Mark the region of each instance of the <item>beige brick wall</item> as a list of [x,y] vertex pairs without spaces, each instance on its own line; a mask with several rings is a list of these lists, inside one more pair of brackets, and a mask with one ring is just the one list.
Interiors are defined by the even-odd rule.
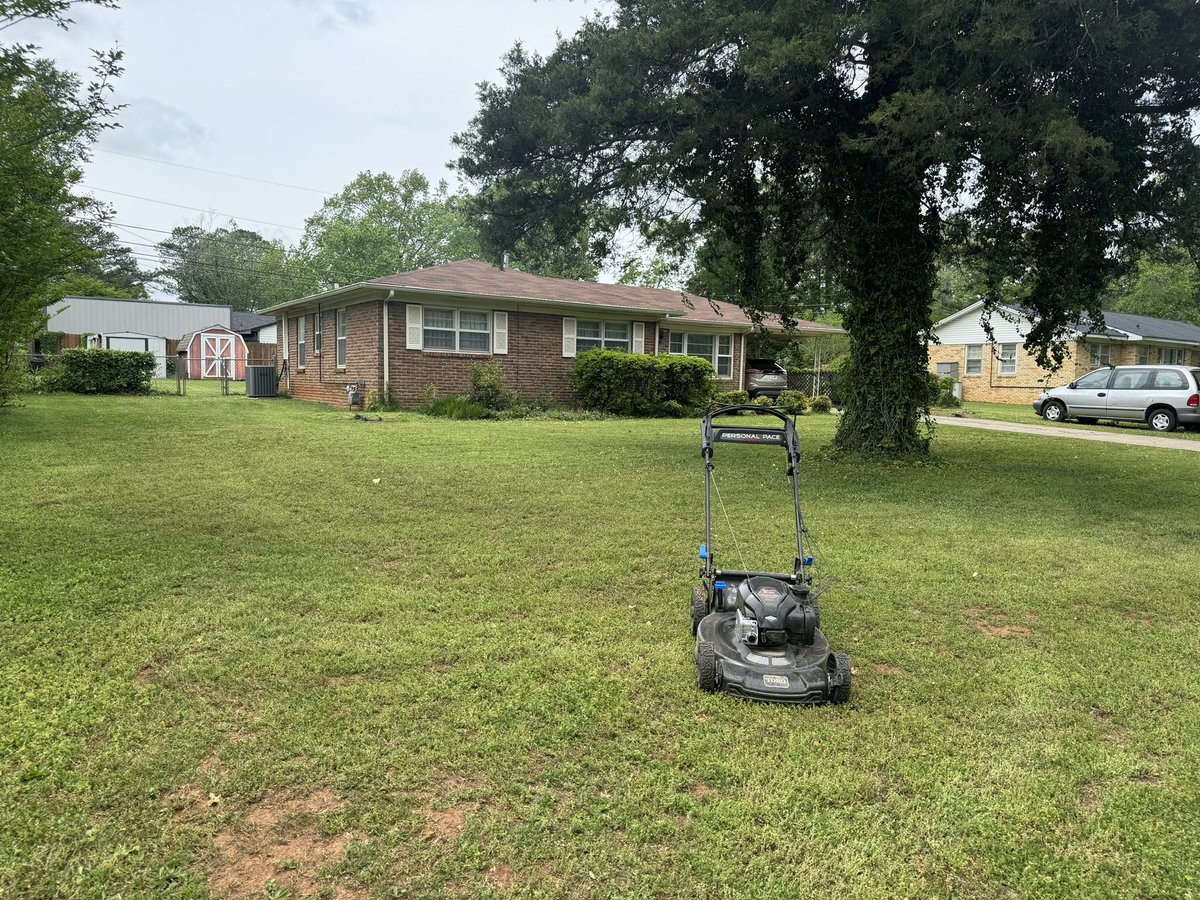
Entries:
[[[936,372],[938,363],[957,362],[959,367],[959,378],[963,384],[963,400],[1004,403],[1020,403],[1033,402],[1045,388],[1067,384],[1077,376],[1076,348],[1070,348],[1068,358],[1058,373],[1052,373],[1038,366],[1034,358],[1025,351],[1023,344],[1017,344],[1016,371],[1012,374],[1000,374],[1000,361],[997,357],[998,345],[984,344],[981,373],[977,375],[966,375],[966,344],[942,344],[929,346],[929,372]],[[1084,372],[1092,368],[1084,357]]]

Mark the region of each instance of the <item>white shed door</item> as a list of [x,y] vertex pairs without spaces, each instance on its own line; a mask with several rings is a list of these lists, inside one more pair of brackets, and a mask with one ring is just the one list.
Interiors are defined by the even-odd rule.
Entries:
[[234,350],[233,337],[229,335],[217,334],[201,334],[201,343],[202,378],[221,378],[223,373],[222,361],[230,361],[229,376],[233,377],[232,361],[234,357]]

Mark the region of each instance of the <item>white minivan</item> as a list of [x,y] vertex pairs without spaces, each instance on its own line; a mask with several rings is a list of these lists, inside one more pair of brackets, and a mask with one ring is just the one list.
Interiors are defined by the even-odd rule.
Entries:
[[1193,429],[1200,427],[1200,369],[1175,366],[1118,366],[1094,370],[1065,386],[1046,390],[1033,404],[1034,411],[1051,423],[1073,418],[1084,424],[1092,424],[1102,419],[1118,421],[1144,421],[1155,431],[1172,432],[1181,424]]

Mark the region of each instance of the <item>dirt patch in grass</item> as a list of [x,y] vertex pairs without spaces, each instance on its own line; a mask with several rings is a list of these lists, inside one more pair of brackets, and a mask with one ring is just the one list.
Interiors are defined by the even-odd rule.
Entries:
[[[1006,638],[1026,637],[1032,635],[1032,630],[1025,625],[1015,624],[1007,620],[1002,613],[990,607],[968,607],[965,611],[973,626],[976,630],[991,637]],[[1023,616],[1027,622],[1033,623],[1037,621],[1036,615],[1028,613]]]
[[326,685],[330,687],[342,687],[361,682],[364,677],[360,674],[355,673],[328,677],[325,681]]
[[703,804],[714,791],[713,787],[702,779],[696,780],[688,791],[694,800]]
[[451,841],[457,839],[465,828],[468,816],[476,809],[473,803],[467,805],[442,809],[425,808],[421,811],[426,821],[426,825],[421,834],[422,841]]
[[1103,789],[1103,780],[1096,778],[1085,780],[1081,785],[1076,796],[1076,807],[1081,815],[1090,816],[1094,814],[1099,805]]
[[493,887],[502,891],[506,891],[512,887],[516,881],[516,877],[512,868],[505,864],[500,863],[492,866],[485,875],[485,880]]
[[902,667],[885,663],[873,663],[873,669],[878,674],[888,676],[898,676],[907,674],[907,671]]
[[[214,895],[237,899],[263,896],[264,890],[272,881],[278,890],[291,892],[292,897],[314,896],[323,886],[320,881],[321,871],[342,860],[353,837],[352,833],[322,834],[319,817],[342,808],[340,800],[331,791],[323,790],[308,795],[292,796],[279,792],[271,792],[251,807],[241,824],[219,831],[213,841],[216,858],[209,870],[208,885]],[[341,885],[331,885],[332,896],[339,898],[365,897],[366,893]]]

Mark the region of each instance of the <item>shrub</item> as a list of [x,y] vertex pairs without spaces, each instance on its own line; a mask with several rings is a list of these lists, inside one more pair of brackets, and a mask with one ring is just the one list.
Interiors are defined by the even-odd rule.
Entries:
[[829,397],[825,395],[819,395],[811,399],[811,407],[814,412],[827,413],[831,411],[833,407],[833,403]]
[[67,391],[85,394],[149,393],[156,360],[153,353],[95,349],[68,349],[63,352],[57,364],[47,369],[42,377],[42,386],[48,390]]
[[703,406],[713,394],[713,367],[707,360],[686,356],[660,356],[655,358],[659,370],[661,398],[664,403],[675,402],[684,407],[693,408]]
[[463,396],[450,395],[435,400],[431,403],[422,406],[421,411],[430,416],[461,420],[472,419],[486,419],[495,417],[495,412],[475,403]]
[[577,357],[572,377],[572,387],[583,408],[623,415],[644,416],[652,415],[661,403],[659,384],[659,366],[657,357],[606,350],[588,350]]
[[394,411],[398,408],[391,391],[390,383],[385,383],[382,390],[378,392],[371,390],[367,391],[363,407],[365,411],[374,412]]
[[962,404],[954,394],[955,379],[948,376],[938,376],[929,372],[929,405],[933,407],[958,407]]
[[554,409],[556,405],[552,396],[548,393],[542,393],[535,396],[529,400],[529,407],[532,411],[543,412]]
[[801,391],[795,390],[786,390],[781,392],[775,403],[776,408],[788,415],[800,415],[806,412],[809,406],[809,397]]
[[504,372],[499,363],[493,361],[485,363],[472,363],[470,369],[470,384],[469,401],[487,409],[498,411],[512,409],[517,403],[517,395],[504,387]]
[[729,391],[717,393],[711,398],[710,407],[718,407],[749,404],[750,400],[747,391]]
[[660,414],[665,417],[672,418],[684,418],[693,415],[695,408],[686,406],[676,400],[665,400],[660,407]]
[[751,401],[751,405],[768,408],[774,408],[775,404],[774,399],[766,395],[762,395]]

